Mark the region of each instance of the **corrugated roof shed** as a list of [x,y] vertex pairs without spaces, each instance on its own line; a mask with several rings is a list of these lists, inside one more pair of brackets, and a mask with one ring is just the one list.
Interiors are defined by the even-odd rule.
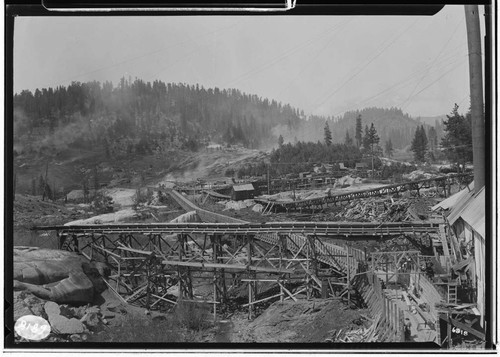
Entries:
[[253,191],[254,189],[253,185],[251,184],[244,184],[242,185],[237,185],[233,186],[233,190],[236,191]]

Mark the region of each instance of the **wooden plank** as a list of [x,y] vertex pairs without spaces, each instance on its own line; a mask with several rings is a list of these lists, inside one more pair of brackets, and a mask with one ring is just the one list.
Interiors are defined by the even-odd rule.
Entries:
[[278,282],[279,286],[290,296],[290,298],[296,302],[297,300],[289,290],[285,288],[282,284]]
[[100,250],[117,258],[121,258],[120,255],[119,255],[104,248],[100,246],[92,244],[92,247],[95,248],[99,249]]
[[[304,271],[309,275],[310,275],[313,280],[320,286],[321,286],[321,281],[308,269],[304,267],[303,266]],[[293,271],[292,272],[293,274]]]
[[[176,306],[177,302],[167,299],[161,296],[159,296],[155,294],[152,294],[150,295],[158,299],[150,306],[152,307],[161,300],[165,301]],[[166,293],[165,295],[167,295]]]
[[121,245],[117,247],[118,249],[122,250],[139,254],[141,254],[149,256],[153,254],[153,252],[151,251],[147,251],[130,248],[122,245]]
[[243,265],[229,264],[213,263],[193,262],[175,261],[169,260],[165,260],[161,262],[166,265],[181,266],[193,267],[204,268],[209,268],[207,269],[215,268],[233,270],[247,270],[260,272],[281,273],[287,273],[291,274],[295,271],[291,269],[278,269],[272,268],[251,266]]
[[215,304],[219,304],[221,303],[216,301],[194,300],[186,299],[183,299],[179,300],[179,304],[181,302],[200,303],[204,303]]
[[116,296],[122,303],[128,304],[128,302],[117,292],[107,280],[103,279],[104,282],[108,287]]

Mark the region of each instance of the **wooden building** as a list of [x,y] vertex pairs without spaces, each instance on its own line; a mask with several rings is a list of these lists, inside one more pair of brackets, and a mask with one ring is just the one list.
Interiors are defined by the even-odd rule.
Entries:
[[358,170],[366,170],[367,168],[367,164],[363,162],[359,162],[361,163],[356,163],[355,165],[355,169]]
[[255,195],[255,190],[253,185],[251,184],[244,184],[242,185],[234,185],[232,189],[231,195],[231,199],[235,201],[243,200],[248,199],[253,199]]
[[484,328],[485,300],[486,290],[485,277],[486,272],[485,257],[486,234],[485,211],[486,207],[485,200],[485,190],[483,186],[478,192],[474,192],[473,183],[463,190],[434,206],[432,210],[444,210],[446,218],[454,233],[451,237],[452,241],[452,245],[455,245],[459,256],[458,261],[453,267],[455,271],[467,271],[467,275],[469,275],[475,288],[477,309],[481,318],[480,323]]

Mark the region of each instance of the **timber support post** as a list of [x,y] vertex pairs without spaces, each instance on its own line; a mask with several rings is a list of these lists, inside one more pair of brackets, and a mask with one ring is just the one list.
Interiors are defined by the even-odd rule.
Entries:
[[[255,281],[253,280],[255,273],[252,273],[249,268],[248,270],[249,279],[248,284],[248,299],[249,303],[248,319],[252,320],[253,316],[253,302],[255,299]],[[250,268],[252,266],[253,246],[253,236],[247,234],[247,267]]]

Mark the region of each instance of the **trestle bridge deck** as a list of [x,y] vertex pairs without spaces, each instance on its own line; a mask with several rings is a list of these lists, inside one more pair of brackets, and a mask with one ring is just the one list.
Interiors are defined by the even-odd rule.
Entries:
[[263,198],[254,198],[255,201],[264,205],[263,214],[279,209],[287,211],[286,212],[307,209],[321,209],[325,206],[349,201],[361,198],[366,198],[386,195],[397,194],[407,191],[415,191],[418,196],[421,189],[428,188],[435,188],[439,191],[440,189],[445,198],[449,193],[449,189],[452,183],[458,182],[469,181],[473,174],[467,173],[455,174],[426,179],[393,184],[371,189],[356,191],[340,194],[333,194],[315,198],[292,201],[279,201]]
[[404,234],[439,233],[439,224],[431,222],[410,222],[387,222],[381,223],[359,222],[294,222],[238,223],[150,223],[105,224],[49,226],[37,227],[38,230],[55,230],[65,234],[79,234],[83,233],[90,234],[130,234],[137,233],[146,235],[153,234],[198,234],[221,235],[243,235],[280,234],[284,235],[295,234],[312,235],[335,239],[354,240],[378,239],[390,236],[396,236]]

